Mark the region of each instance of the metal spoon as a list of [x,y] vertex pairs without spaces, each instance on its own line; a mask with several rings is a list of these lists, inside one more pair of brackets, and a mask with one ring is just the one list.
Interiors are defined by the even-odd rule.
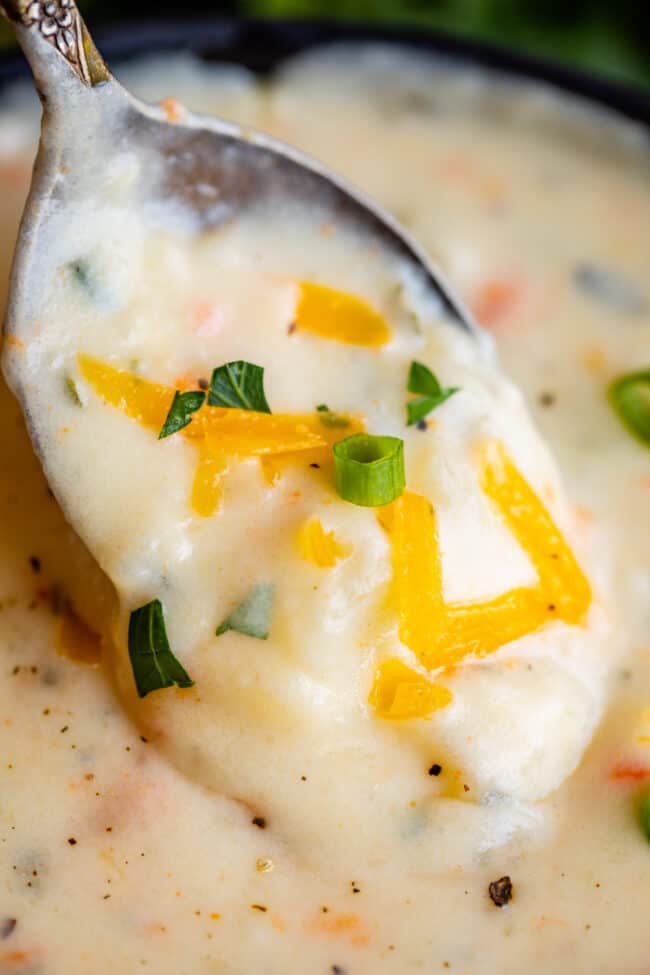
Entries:
[[157,153],[164,162],[162,180],[143,189],[151,198],[174,199],[193,209],[206,226],[230,217],[263,198],[282,194],[306,208],[316,203],[338,221],[375,238],[402,262],[406,261],[431,295],[437,297],[445,314],[461,328],[479,337],[480,331],[450,287],[419,246],[401,228],[392,217],[350,185],[313,159],[269,136],[220,119],[184,114],[178,123],[170,123],[161,109],[143,104],[127,92],[111,74],[97,50],[73,0],[2,0],[0,8],[14,24],[16,36],[29,62],[43,106],[42,137],[14,263],[6,331],[10,335],[19,325],[26,297],[40,284],[38,262],[34,260],[40,234],[53,208],[65,205],[67,188],[76,167],[93,165],[98,183],[102,179],[101,159],[78,159],[80,128],[87,148],[95,130],[117,148],[127,142],[130,149]]

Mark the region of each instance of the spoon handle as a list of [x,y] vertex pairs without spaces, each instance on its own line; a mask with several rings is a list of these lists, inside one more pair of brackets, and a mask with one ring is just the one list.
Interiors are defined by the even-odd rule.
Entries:
[[17,38],[31,66],[40,96],[51,97],[60,83],[62,63],[87,87],[94,87],[110,80],[111,76],[88,31],[74,0],[0,0],[0,11],[13,23]]

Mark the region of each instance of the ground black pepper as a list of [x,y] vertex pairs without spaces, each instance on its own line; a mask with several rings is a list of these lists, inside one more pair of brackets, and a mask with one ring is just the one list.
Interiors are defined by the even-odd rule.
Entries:
[[12,934],[17,924],[17,919],[12,917],[6,917],[0,921],[0,939],[5,940]]
[[255,816],[252,820],[252,824],[256,826],[261,829],[265,829],[267,824],[265,818],[259,816]]
[[492,901],[497,907],[501,908],[507,905],[513,897],[513,885],[510,877],[506,875],[497,880],[490,883],[488,889],[489,895]]
[[436,777],[440,775],[442,771],[442,766],[437,763],[433,763],[428,770],[428,774],[431,776],[436,776]]

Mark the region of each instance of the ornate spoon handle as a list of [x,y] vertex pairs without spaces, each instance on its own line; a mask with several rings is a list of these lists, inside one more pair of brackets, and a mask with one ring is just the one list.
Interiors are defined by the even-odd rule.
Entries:
[[48,81],[54,81],[48,68],[49,59],[46,55],[54,49],[84,85],[92,87],[110,80],[111,76],[91,37],[74,1],[68,0],[0,0],[0,9],[14,25],[18,41],[29,61],[41,92],[48,95]]

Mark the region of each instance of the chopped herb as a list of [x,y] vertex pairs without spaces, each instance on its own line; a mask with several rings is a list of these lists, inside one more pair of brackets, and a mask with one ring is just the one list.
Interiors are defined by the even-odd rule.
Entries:
[[403,441],[399,438],[364,434],[356,434],[334,444],[335,474],[337,492],[342,499],[358,505],[376,507],[390,503],[402,494],[405,484]]
[[509,876],[504,876],[499,879],[490,883],[488,889],[489,895],[492,901],[497,907],[501,908],[507,905],[513,897],[513,886]]
[[316,408],[319,415],[319,419],[323,426],[330,428],[346,428],[350,426],[350,421],[346,416],[332,412],[326,404],[319,404]]
[[443,403],[455,393],[459,391],[458,387],[443,388],[434,374],[424,365],[414,360],[410,367],[408,382],[408,391],[415,394],[420,394],[414,399],[407,403],[407,425],[409,426],[419,423],[431,412]]
[[642,799],[640,818],[643,832],[648,842],[650,843],[650,793]]
[[436,777],[440,775],[442,771],[442,767],[439,763],[435,763],[428,769],[428,775]]
[[202,391],[190,391],[181,393],[176,389],[167,417],[157,439],[163,439],[186,427],[191,421],[193,414],[203,406],[206,394]]
[[584,261],[576,266],[573,273],[573,280],[580,290],[587,295],[598,300],[611,309],[630,315],[642,315],[648,307],[648,303],[636,286],[617,272]]
[[69,400],[76,406],[81,407],[82,403],[75,381],[67,374],[64,377],[64,390]]
[[264,393],[264,371],[263,367],[239,360],[215,368],[212,375],[208,397],[208,405],[215,406],[233,408],[266,413],[272,413]]
[[259,639],[264,640],[268,638],[275,593],[275,586],[271,583],[259,583],[253,586],[239,606],[220,624],[216,631],[216,635],[219,636],[231,630]]
[[623,375],[613,382],[609,389],[609,399],[614,409],[628,430],[642,442],[650,446],[650,369]]
[[176,686],[184,688],[191,687],[194,683],[172,652],[167,637],[161,600],[155,599],[131,613],[128,632],[128,649],[138,694],[141,698],[153,691],[172,686]]

